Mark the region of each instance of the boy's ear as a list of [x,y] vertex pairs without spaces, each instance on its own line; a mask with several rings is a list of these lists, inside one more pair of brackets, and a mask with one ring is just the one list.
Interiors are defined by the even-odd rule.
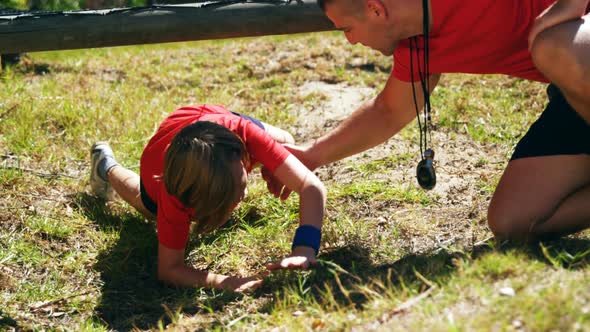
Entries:
[[366,0],[366,4],[367,16],[371,19],[384,20],[385,18],[386,20],[388,15],[387,10],[384,4],[381,0]]

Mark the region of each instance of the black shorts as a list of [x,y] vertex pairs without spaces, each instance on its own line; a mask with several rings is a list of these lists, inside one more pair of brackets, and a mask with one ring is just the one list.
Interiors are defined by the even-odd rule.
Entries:
[[232,112],[234,114],[248,120],[252,122],[262,129],[264,130],[265,128],[262,122],[257,119],[254,118],[247,115],[241,114],[242,113]]
[[146,209],[152,213],[152,214],[157,215],[157,206],[156,202],[151,199],[145,190],[143,183],[140,178],[140,197],[143,204]]
[[[157,215],[157,203],[149,196],[145,190],[143,183],[140,177],[140,197],[143,204],[149,211],[155,215]],[[234,114],[248,120],[252,122],[262,129],[265,129],[262,122],[252,117],[242,114],[235,112],[231,112]]]
[[513,154],[511,160],[530,157],[558,155],[567,155],[590,154],[590,126],[568,103],[560,91],[555,85],[552,84],[547,87],[547,93],[549,100],[546,108],[539,118],[529,129],[525,136],[520,140],[516,146]]

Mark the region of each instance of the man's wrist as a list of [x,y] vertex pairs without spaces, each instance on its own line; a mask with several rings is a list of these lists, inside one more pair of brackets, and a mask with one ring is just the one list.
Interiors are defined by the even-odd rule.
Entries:
[[324,165],[324,160],[322,160],[322,156],[324,156],[318,151],[319,143],[318,145],[318,140],[316,139],[311,146],[306,147],[305,150],[306,159],[305,162],[306,166],[312,171]]

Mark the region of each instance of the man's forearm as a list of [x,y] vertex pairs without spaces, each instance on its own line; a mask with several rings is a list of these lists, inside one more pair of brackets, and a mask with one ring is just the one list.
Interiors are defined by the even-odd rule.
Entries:
[[548,29],[560,24],[579,19],[584,16],[590,3],[590,0],[557,0],[547,8],[536,18],[533,26],[530,31],[528,39],[529,49],[532,51],[533,46],[538,35]]

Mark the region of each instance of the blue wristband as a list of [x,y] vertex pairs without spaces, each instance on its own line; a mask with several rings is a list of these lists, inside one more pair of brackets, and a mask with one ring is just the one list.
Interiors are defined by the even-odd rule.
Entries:
[[309,225],[303,225],[298,227],[295,233],[292,246],[292,250],[298,246],[305,246],[314,249],[316,255],[318,254],[320,246],[321,238],[321,230],[315,226]]

